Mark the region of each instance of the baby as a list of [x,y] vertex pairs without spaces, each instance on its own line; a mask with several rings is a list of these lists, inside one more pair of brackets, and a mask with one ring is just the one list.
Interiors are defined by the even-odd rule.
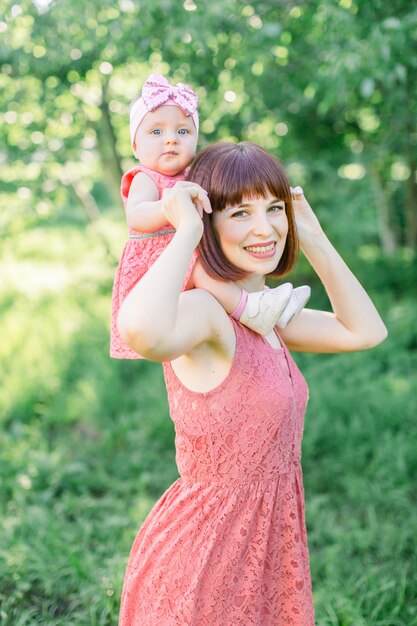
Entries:
[[[133,152],[140,163],[122,175],[121,194],[125,208],[129,234],[129,238],[124,247],[115,277],[112,296],[112,309],[110,355],[121,360],[142,358],[122,341],[117,328],[117,316],[121,304],[133,287],[144,275],[170,242],[175,231],[163,215],[161,200],[163,190],[185,180],[188,167],[195,156],[198,137],[199,120],[197,107],[198,99],[193,90],[185,84],[170,85],[164,77],[153,73],[144,84],[141,96],[132,106],[130,113],[130,133]],[[198,262],[198,255],[194,252],[182,290],[196,287],[206,289],[217,298],[228,314],[256,332],[267,336],[275,326],[285,327],[291,319],[301,311],[310,296],[310,288],[305,286],[294,289],[290,283],[259,292],[249,293],[234,283],[216,280],[208,276]],[[192,199],[201,217],[203,211],[212,212],[207,196],[203,195]]]

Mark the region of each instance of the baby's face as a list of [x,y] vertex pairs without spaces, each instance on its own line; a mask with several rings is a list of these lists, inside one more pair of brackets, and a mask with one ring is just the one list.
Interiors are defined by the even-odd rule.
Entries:
[[138,128],[135,138],[135,155],[142,165],[165,175],[174,176],[182,172],[191,162],[195,155],[198,136],[192,117],[187,115],[178,106],[164,105],[153,111],[146,114]]

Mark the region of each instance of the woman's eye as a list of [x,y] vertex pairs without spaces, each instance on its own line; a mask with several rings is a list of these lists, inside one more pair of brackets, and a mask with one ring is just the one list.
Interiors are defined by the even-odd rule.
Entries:
[[232,217],[242,217],[246,215],[246,212],[242,210],[240,211],[234,212],[232,215]]
[[277,212],[281,211],[285,209],[285,206],[283,205],[274,205],[270,207],[269,206],[269,211],[273,212]]

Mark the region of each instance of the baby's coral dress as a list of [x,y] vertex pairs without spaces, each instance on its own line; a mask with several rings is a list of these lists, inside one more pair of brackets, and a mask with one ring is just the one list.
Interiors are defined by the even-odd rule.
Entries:
[[[115,276],[112,293],[112,304],[110,338],[110,356],[119,359],[138,359],[143,358],[124,343],[117,329],[117,317],[121,304],[131,290],[153,264],[170,242],[175,232],[171,224],[167,223],[156,232],[166,232],[166,234],[141,238],[143,234],[129,228],[129,238],[124,246]],[[130,187],[134,177],[140,172],[145,173],[155,182],[161,198],[164,189],[173,187],[177,181],[183,181],[187,171],[175,176],[166,176],[141,165],[137,165],[123,175],[121,183],[121,194],[125,208],[127,201]],[[194,252],[185,277],[184,289],[189,279],[196,260],[196,252]]]

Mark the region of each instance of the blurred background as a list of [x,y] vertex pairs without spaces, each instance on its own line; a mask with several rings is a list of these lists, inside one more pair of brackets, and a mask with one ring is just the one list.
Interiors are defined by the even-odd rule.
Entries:
[[[310,386],[310,402],[306,416],[303,457],[312,574],[318,626],[412,626],[417,624],[416,504],[417,270],[417,8],[408,0],[265,0],[250,4],[236,0],[89,0],[2,0],[0,23],[0,277],[1,340],[0,345],[0,503],[3,529],[0,536],[0,623],[5,626],[42,625],[115,626],[125,565],[134,536],[152,505],[178,476],[175,463],[174,432],[168,413],[160,365],[141,361],[117,361],[109,359],[109,325],[112,279],[127,234],[119,189],[121,173],[133,164],[128,131],[128,109],[151,70],[190,84],[200,96],[201,147],[220,139],[256,141],[281,159],[294,185],[301,184],[330,237],[370,293],[389,328],[389,339],[373,351],[342,355],[294,355]],[[312,306],[329,308],[324,291],[302,257],[290,281],[312,285]]]

